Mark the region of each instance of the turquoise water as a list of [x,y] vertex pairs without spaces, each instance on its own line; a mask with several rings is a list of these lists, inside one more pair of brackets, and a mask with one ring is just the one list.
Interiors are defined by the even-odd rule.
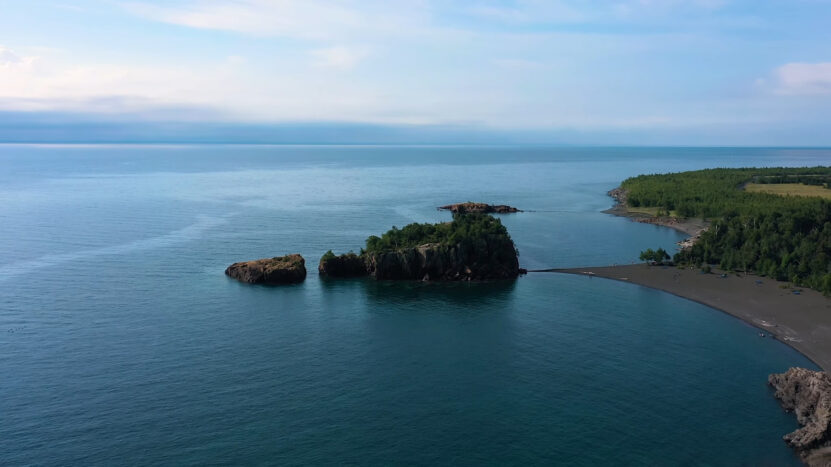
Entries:
[[[469,200],[511,204],[534,212],[501,216],[520,249],[520,264],[530,269],[632,262],[644,247],[674,248],[679,233],[602,214],[611,203],[605,192],[629,175],[717,166],[830,164],[831,150],[804,149],[539,148],[505,147],[99,146],[0,146],[0,464],[346,464],[473,465],[537,464],[784,465],[798,463],[780,437],[798,426],[793,416],[782,412],[765,383],[767,375],[795,365],[815,367],[801,355],[718,311],[670,295],[628,284],[557,274],[532,274],[510,283],[462,284],[380,283],[364,280],[322,281],[313,271],[323,251],[359,249],[364,239],[393,225],[449,219],[436,205]],[[305,255],[311,274],[302,285],[274,288],[242,285],[222,274],[230,262],[296,252]]]

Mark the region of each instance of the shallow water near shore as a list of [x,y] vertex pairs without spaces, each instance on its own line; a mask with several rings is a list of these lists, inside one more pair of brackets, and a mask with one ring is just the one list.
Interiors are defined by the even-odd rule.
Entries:
[[[531,269],[631,263],[642,248],[674,248],[682,233],[600,213],[613,203],[604,193],[630,175],[720,166],[828,165],[831,149],[197,146],[8,146],[0,150],[0,464],[202,464],[206,463],[337,464],[633,464],[786,465],[799,463],[780,438],[797,427],[795,416],[782,412],[766,384],[767,374],[813,363],[778,341],[758,338],[756,329],[708,307],[635,285],[556,274],[530,274],[516,281],[478,284],[379,283],[367,280],[319,280],[316,262],[324,251],[358,250],[367,236],[412,222],[435,222],[450,219],[435,206],[467,200],[509,204],[530,212],[500,216],[519,247],[521,266]],[[225,278],[222,271],[231,262],[297,252],[305,256],[310,274],[304,284],[285,287],[248,286]]]

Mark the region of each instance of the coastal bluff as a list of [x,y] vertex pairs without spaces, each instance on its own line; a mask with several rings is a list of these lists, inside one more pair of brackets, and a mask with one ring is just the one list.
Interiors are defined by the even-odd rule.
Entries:
[[520,273],[516,251],[512,242],[508,244],[498,244],[488,245],[483,249],[490,253],[484,256],[461,245],[446,246],[439,244],[426,244],[415,247],[369,255],[367,263],[369,274],[376,279],[381,280],[463,281],[506,279],[516,278]]
[[775,397],[780,400],[784,409],[794,412],[802,428],[784,436],[785,442],[796,451],[809,466],[831,466],[831,375],[825,372],[808,370],[803,368],[790,368],[786,373],[769,375],[768,381],[775,391]]
[[241,282],[252,284],[274,285],[299,283],[304,281],[306,277],[305,259],[300,254],[290,254],[284,256],[234,263],[225,270],[225,274]]
[[358,255],[352,252],[340,255],[336,255],[330,250],[324,254],[319,263],[318,271],[321,276],[337,278],[358,277],[369,275],[365,255]]
[[446,246],[441,244],[429,244],[389,251],[365,254],[361,256],[350,254],[322,258],[318,269],[321,275],[335,278],[368,276],[378,280],[447,281],[472,281],[516,278],[521,272],[513,243],[486,247],[489,254],[485,256],[473,252],[461,245]]

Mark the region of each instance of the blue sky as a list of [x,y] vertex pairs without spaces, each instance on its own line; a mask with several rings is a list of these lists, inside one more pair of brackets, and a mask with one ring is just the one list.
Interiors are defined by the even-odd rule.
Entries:
[[173,0],[162,2],[139,0],[0,0],[0,125],[17,115],[29,122],[32,115],[92,121],[198,122],[274,125],[323,122],[434,128],[444,126],[551,136],[551,141],[583,143],[831,145],[831,0],[746,1],[714,0],[516,0],[512,1],[364,0]]

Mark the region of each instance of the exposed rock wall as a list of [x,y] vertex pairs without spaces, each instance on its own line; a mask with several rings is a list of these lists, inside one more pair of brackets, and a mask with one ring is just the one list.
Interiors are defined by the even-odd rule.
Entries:
[[328,257],[324,256],[321,260],[318,268],[319,274],[330,277],[357,277],[369,275],[369,273],[365,256],[359,256],[353,253],[348,253],[338,256]]
[[784,373],[770,375],[768,381],[775,390],[775,397],[779,398],[784,409],[793,411],[802,427],[795,431],[784,436],[785,442],[797,451],[810,466],[831,466],[831,375],[824,372],[813,371],[802,368],[792,368]]
[[370,254],[367,259],[369,273],[378,280],[406,280],[451,281],[501,279],[516,278],[519,274],[518,258],[513,242],[484,242],[474,247],[466,247],[462,245],[449,246],[434,244],[428,244],[396,251]]

